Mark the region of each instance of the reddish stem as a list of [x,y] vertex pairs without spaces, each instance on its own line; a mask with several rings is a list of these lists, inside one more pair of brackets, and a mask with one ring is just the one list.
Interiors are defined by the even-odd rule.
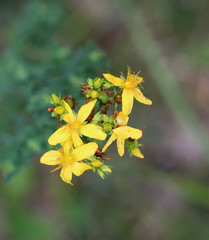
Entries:
[[57,114],[57,120],[60,127],[62,127],[62,123],[61,125],[59,114]]
[[145,124],[140,130],[143,132],[146,128]]

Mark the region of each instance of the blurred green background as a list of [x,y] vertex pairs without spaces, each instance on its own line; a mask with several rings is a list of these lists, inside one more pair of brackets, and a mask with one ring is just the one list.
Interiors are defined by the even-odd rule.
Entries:
[[[0,5],[0,121],[0,150],[1,156],[0,165],[2,177],[0,183],[0,240],[8,240],[78,240],[82,239],[121,240],[125,239],[142,240],[209,240],[209,85],[209,35],[208,30],[209,14],[209,4],[207,0],[194,1],[176,0],[119,1],[73,0],[45,1],[1,0]],[[146,106],[135,101],[134,109],[130,117],[130,125],[137,128],[147,125],[142,139],[144,159],[131,158],[127,155],[120,159],[116,152],[114,143],[111,149],[113,172],[105,181],[89,171],[79,178],[73,177],[74,187],[62,182],[57,173],[50,173],[50,168],[39,163],[40,156],[49,149],[47,140],[51,133],[57,128],[57,124],[47,111],[49,104],[48,95],[54,92],[80,98],[78,82],[85,82],[87,77],[96,77],[108,71],[117,76],[122,72],[126,73],[128,64],[136,73],[141,69],[144,80],[144,94],[153,101],[153,106]]]

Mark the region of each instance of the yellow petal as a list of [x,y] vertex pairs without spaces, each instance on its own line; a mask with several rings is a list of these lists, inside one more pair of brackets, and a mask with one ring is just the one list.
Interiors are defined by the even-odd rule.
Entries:
[[112,142],[116,140],[117,136],[116,134],[115,136],[114,132],[108,140],[104,147],[103,146],[102,152],[105,152],[108,147],[109,147]]
[[123,127],[119,127],[113,130],[114,133],[118,135],[117,136],[121,137],[122,138],[126,139],[130,137],[134,139],[139,139],[142,135],[142,131],[138,129],[133,128],[128,126],[121,126]]
[[72,177],[72,173],[71,166],[69,165],[67,165],[63,167],[60,173],[60,177],[63,178],[61,179],[67,183],[71,183],[69,184],[73,185],[71,182]]
[[129,136],[130,137],[134,139],[140,139],[138,138],[142,137],[142,131],[138,129],[127,126],[127,129]]
[[151,105],[152,103],[152,101],[145,97],[139,88],[135,88],[131,90],[133,91],[132,92],[137,101],[138,101],[144,104]]
[[56,165],[60,163],[60,157],[63,155],[58,151],[52,150],[47,152],[41,157],[40,161],[42,164],[51,165]]
[[96,150],[98,149],[98,145],[96,143],[92,142],[90,143],[84,144],[81,146],[77,148],[72,152],[71,157],[72,157],[74,161],[80,161],[89,157],[95,154]]
[[113,132],[118,136],[116,137],[120,137],[125,139],[129,138],[129,132],[127,126],[122,126],[120,127],[119,127],[113,130]]
[[61,144],[64,151],[64,155],[68,155],[70,150],[72,147],[72,140],[73,139],[69,138]]
[[85,172],[87,170],[92,169],[92,167],[84,163],[81,163],[75,162],[73,165],[72,171],[74,175],[75,174],[77,176],[79,176]]
[[82,106],[78,112],[77,120],[81,122],[82,124],[85,121],[90,114],[92,110],[93,109],[95,104],[97,100],[96,99],[92,101],[91,101],[86,104]]
[[119,126],[123,126],[127,124],[128,123],[129,117],[122,112],[119,112],[119,113],[116,118],[117,123]]
[[78,131],[73,131],[72,134],[72,140],[75,148],[76,148],[82,145],[83,143],[79,135]]
[[105,78],[106,79],[110,82],[115,86],[124,86],[124,81],[121,79],[110,74],[103,74],[103,75]]
[[124,147],[125,139],[123,138],[118,137],[117,140],[117,146],[119,155],[122,156],[124,155]]
[[88,137],[93,138],[100,140],[105,140],[106,136],[107,136],[105,132],[103,132],[101,127],[94,124],[88,124],[80,126],[79,130],[82,135],[83,133],[83,135]]
[[140,158],[144,158],[144,155],[143,155],[138,147],[134,148],[132,151],[131,149],[131,153],[135,156]]
[[124,88],[122,95],[122,111],[125,115],[129,115],[130,114],[133,107],[133,94],[131,90]]
[[68,139],[70,137],[71,133],[69,127],[66,125],[60,128],[52,134],[48,140],[49,144],[51,145],[55,145],[59,143],[61,143]]
[[63,100],[64,104],[64,107],[67,111],[69,113],[63,114],[63,120],[68,123],[70,123],[74,122],[76,118],[75,119],[75,115],[74,115],[72,110],[70,106],[64,101]]

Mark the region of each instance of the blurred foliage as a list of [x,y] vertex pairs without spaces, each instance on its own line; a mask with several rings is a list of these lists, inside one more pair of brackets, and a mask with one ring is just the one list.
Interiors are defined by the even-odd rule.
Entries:
[[30,162],[32,157],[36,154],[41,153],[47,149],[47,139],[53,131],[57,128],[56,121],[50,120],[50,115],[47,111],[49,104],[49,97],[53,92],[60,93],[62,96],[71,94],[74,97],[81,97],[78,83],[85,81],[87,77],[95,77],[96,74],[107,66],[107,62],[102,52],[92,43],[86,44],[83,48],[77,49],[73,49],[69,46],[61,44],[56,38],[56,34],[66,18],[66,13],[63,7],[56,3],[47,3],[43,1],[32,1],[25,5],[21,11],[20,15],[15,21],[11,38],[12,40],[0,61],[0,76],[1,80],[0,97],[0,106],[1,110],[0,129],[1,133],[0,140],[1,161],[0,166],[7,180],[12,176],[21,168]]

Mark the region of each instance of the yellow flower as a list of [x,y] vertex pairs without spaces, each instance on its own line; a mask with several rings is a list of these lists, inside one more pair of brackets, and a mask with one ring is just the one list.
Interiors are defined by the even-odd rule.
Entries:
[[137,86],[141,84],[143,80],[143,78],[138,76],[138,74],[132,74],[130,68],[128,68],[128,72],[125,82],[120,78],[114,76],[110,74],[103,74],[106,79],[114,85],[116,86],[123,87],[122,98],[122,112],[126,114],[127,115],[129,115],[131,111],[132,110],[134,97],[136,98],[136,100],[144,104],[151,105],[152,103],[152,101],[145,97],[141,91]]
[[49,151],[42,156],[40,160],[41,164],[52,165],[57,165],[59,166],[52,171],[55,171],[61,168],[60,176],[62,179],[64,181],[71,184],[72,174],[79,176],[89,169],[92,169],[92,167],[83,162],[79,162],[87,158],[93,156],[97,149],[98,149],[98,145],[95,143],[90,143],[84,144],[81,146],[77,148],[70,153],[70,149],[71,145],[70,141],[68,141],[62,144],[63,148],[59,149],[58,151],[54,150]]
[[114,129],[113,128],[113,133],[105,145],[102,150],[104,153],[111,143],[117,139],[117,147],[119,155],[122,156],[124,155],[124,148],[125,140],[129,138],[138,139],[142,136],[142,131],[128,126],[126,126],[129,118],[127,115],[122,112],[120,112],[117,117],[116,120],[118,124],[118,127]]
[[83,135],[88,137],[93,138],[100,140],[104,140],[106,137],[106,133],[103,132],[101,127],[94,124],[87,124],[83,125],[84,122],[90,114],[96,102],[96,98],[95,100],[88,103],[82,106],[78,112],[77,118],[74,114],[72,110],[68,104],[64,101],[64,106],[68,113],[64,114],[63,115],[63,119],[67,124],[60,128],[55,132],[51,135],[48,141],[50,145],[55,145],[59,143],[61,143],[67,140],[68,138],[72,142],[75,148],[76,148],[82,145],[83,143],[79,135],[79,133],[83,134]]

